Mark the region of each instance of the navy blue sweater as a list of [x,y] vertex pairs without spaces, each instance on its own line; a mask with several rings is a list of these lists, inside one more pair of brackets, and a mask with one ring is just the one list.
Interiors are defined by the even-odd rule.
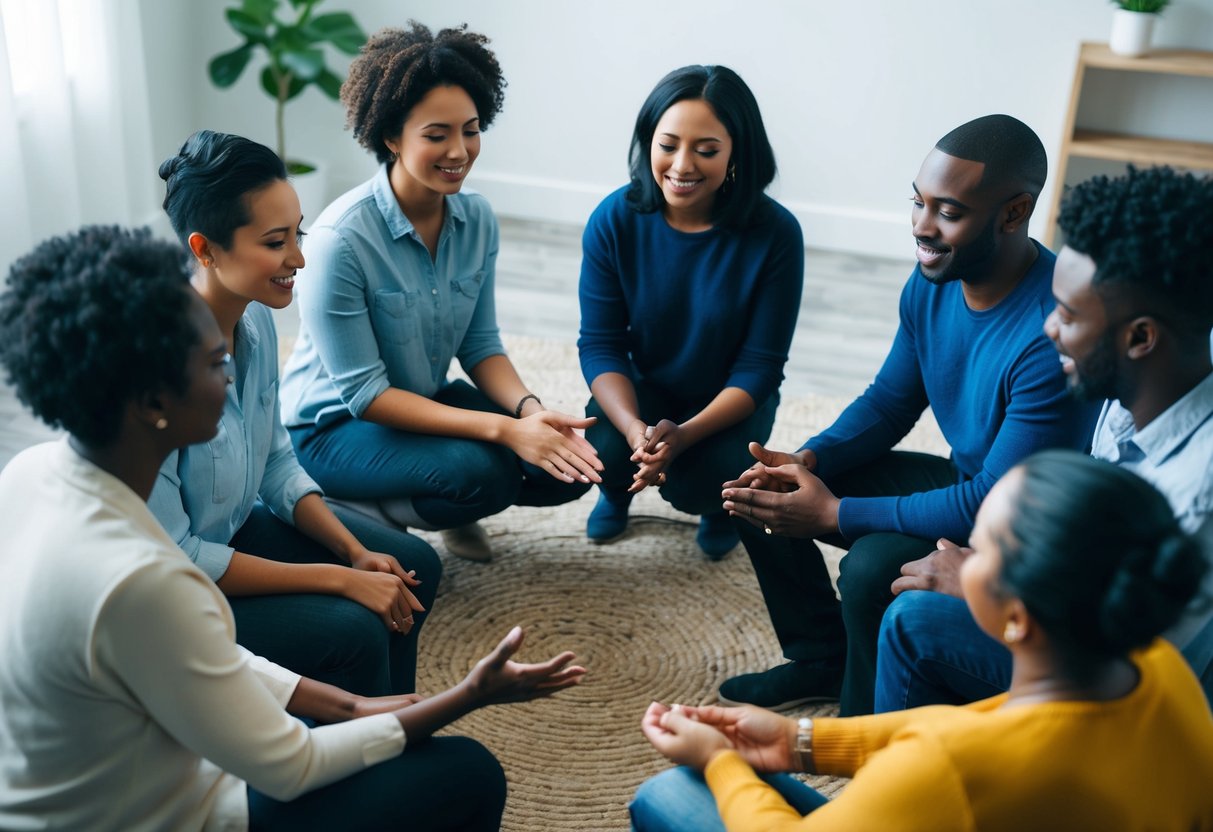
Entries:
[[762,222],[741,232],[717,228],[694,234],[671,229],[660,212],[638,213],[627,206],[624,187],[609,195],[590,216],[583,238],[583,258],[580,281],[581,330],[578,344],[582,371],[588,385],[604,372],[617,372],[655,384],[689,406],[703,407],[727,386],[741,388],[760,404],[779,388],[798,314],[803,280],[804,243],[798,222],[786,209],[764,196]]
[[1039,256],[1025,278],[1008,297],[989,310],[975,311],[966,306],[960,280],[933,286],[915,268],[901,294],[899,328],[890,352],[872,385],[827,430],[805,442],[818,456],[817,473],[825,479],[878,457],[905,436],[929,404],[951,448],[961,481],[951,487],[900,497],[842,498],[839,512],[840,531],[851,540],[872,532],[891,531],[927,538],[947,537],[957,542],[967,541],[979,505],[995,481],[1026,456],[1045,447],[1087,448],[1099,409],[1094,405],[1080,405],[1069,396],[1056,349],[1043,333],[1043,323],[1054,304],[1051,285],[1055,256],[1038,243]]

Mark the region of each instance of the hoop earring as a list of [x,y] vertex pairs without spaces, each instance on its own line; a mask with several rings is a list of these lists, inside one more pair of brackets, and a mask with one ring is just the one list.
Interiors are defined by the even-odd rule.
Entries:
[[1022,640],[1024,636],[1024,632],[1022,626],[1013,621],[1008,621],[1004,628],[1003,639],[1008,644],[1013,644]]
[[735,164],[731,163],[726,173],[726,175],[719,190],[723,193],[728,193],[732,188],[736,180],[736,171]]

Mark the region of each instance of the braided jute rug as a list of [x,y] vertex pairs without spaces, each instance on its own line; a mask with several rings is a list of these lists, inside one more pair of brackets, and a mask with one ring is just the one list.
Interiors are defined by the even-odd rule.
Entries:
[[[432,617],[422,638],[418,676],[419,692],[436,692],[454,683],[516,623],[527,629],[521,660],[541,660],[563,650],[574,650],[589,672],[581,686],[537,702],[488,708],[469,715],[443,732],[474,737],[494,752],[506,771],[510,789],[503,830],[627,830],[627,803],[641,781],[669,766],[644,740],[638,723],[649,702],[714,704],[717,685],[730,676],[783,662],[750,562],[740,546],[721,562],[707,562],[694,543],[695,518],[674,511],[649,489],[635,499],[628,534],[612,544],[596,547],[584,537],[585,520],[598,495],[595,489],[574,504],[549,509],[515,508],[483,521],[497,555],[491,564],[470,563],[446,554],[438,534],[421,533],[442,555],[446,571]],[[524,381],[551,407],[580,414],[588,397],[573,345],[512,336],[506,346]],[[809,396],[781,403],[770,447],[790,450],[833,420],[846,401]],[[937,452],[945,449],[932,420],[925,418],[903,445]],[[846,781],[818,776],[807,781],[826,794],[836,794]],[[801,711],[806,715],[836,713],[836,705]]]

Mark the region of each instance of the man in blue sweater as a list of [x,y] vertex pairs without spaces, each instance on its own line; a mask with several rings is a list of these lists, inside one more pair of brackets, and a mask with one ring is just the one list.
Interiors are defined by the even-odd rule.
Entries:
[[[966,542],[978,507],[992,484],[1023,457],[1048,447],[1086,448],[1096,412],[1069,399],[1058,356],[1041,328],[1050,309],[1054,255],[1028,236],[1028,222],[1046,177],[1045,148],[1030,127],[1007,115],[990,115],[964,124],[942,138],[925,160],[913,184],[912,228],[919,260],[901,295],[899,328],[888,356],[872,385],[831,426],[792,454],[750,445],[757,464],[723,487],[724,508],[736,517],[788,664],[730,679],[719,688],[721,701],[775,707],[840,696],[842,715],[872,712],[878,627],[902,565],[935,550],[938,538]],[[892,450],[929,405],[952,449],[951,459]],[[838,601],[814,538],[850,549],[840,568]]]

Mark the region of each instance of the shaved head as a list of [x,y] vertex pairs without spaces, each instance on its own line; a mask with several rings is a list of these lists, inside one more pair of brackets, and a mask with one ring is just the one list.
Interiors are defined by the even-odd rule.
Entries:
[[1024,123],[1008,115],[995,114],[977,118],[952,130],[936,143],[936,149],[950,156],[983,164],[982,187],[1006,192],[1005,197],[1024,192],[1031,194],[1034,200],[1038,197],[1047,176],[1047,159],[1044,147],[1036,133]]

